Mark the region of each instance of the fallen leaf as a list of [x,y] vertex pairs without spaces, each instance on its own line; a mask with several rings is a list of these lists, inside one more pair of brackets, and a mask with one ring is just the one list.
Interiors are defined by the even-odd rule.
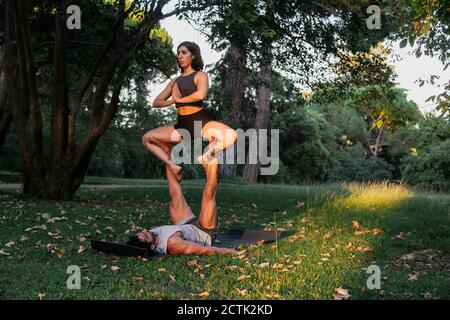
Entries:
[[170,280],[174,282],[176,281],[176,277],[172,275],[169,275]]
[[272,265],[272,269],[278,269],[283,267],[285,265],[278,263],[276,263]]
[[188,262],[188,266],[198,266],[198,261],[197,260],[193,260]]
[[8,256],[11,255],[2,249],[0,251],[0,256]]
[[356,221],[352,221],[352,223],[353,227],[357,229],[361,229],[362,227],[360,223]]
[[120,268],[117,266],[111,266],[111,271],[115,272],[119,270]]
[[79,255],[80,254],[85,251],[85,247],[82,245],[81,244],[78,250]]
[[421,293],[422,296],[426,299],[430,299],[432,298],[432,294],[429,292],[424,292],[426,293]]
[[6,247],[10,247],[15,244],[15,241],[10,241],[6,243],[5,246]]
[[404,234],[405,233],[401,232],[399,234],[393,237],[391,237],[391,240],[403,240],[404,238]]
[[236,280],[239,281],[250,278],[250,276],[248,275],[243,275],[239,276]]
[[24,241],[29,240],[29,238],[25,236],[22,236],[20,239],[20,241]]
[[235,265],[231,266],[225,266],[225,269],[231,270],[235,270],[239,267]]
[[46,295],[45,293],[38,293],[38,296],[40,300],[43,300]]
[[168,271],[164,268],[161,268],[157,270],[160,272],[164,272]]
[[63,248],[56,248],[55,251],[58,257],[61,257],[65,255],[65,249]]
[[294,207],[296,208],[300,208],[304,206],[306,204],[304,202],[300,202],[298,201],[296,206]]
[[261,268],[265,268],[269,267],[270,263],[266,262],[259,264],[260,269]]
[[350,298],[351,296],[351,295],[348,290],[341,287],[337,288],[336,287],[333,291],[333,294],[334,300],[346,300]]
[[195,294],[196,293],[191,293],[192,296],[197,297],[207,297],[209,296],[209,292],[205,292],[207,291],[204,292]]
[[134,278],[133,276],[133,281],[137,282],[144,281],[144,277],[142,276],[135,276]]
[[382,233],[383,232],[382,230],[378,228],[374,228],[374,230],[373,228],[371,232],[373,235],[377,235]]
[[411,281],[417,281],[418,279],[418,273],[414,272],[413,274],[409,274],[409,276],[408,280]]
[[236,288],[237,292],[242,296],[248,295],[247,294],[247,290],[245,289],[241,290],[238,288]]

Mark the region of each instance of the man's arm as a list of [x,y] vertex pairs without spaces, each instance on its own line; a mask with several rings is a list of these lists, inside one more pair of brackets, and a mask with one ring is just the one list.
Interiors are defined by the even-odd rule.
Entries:
[[206,247],[190,241],[186,241],[186,240],[177,235],[173,235],[168,239],[167,246],[167,253],[175,255],[179,254],[192,255],[201,255],[224,254],[235,254],[239,252],[235,249],[221,248],[210,246]]

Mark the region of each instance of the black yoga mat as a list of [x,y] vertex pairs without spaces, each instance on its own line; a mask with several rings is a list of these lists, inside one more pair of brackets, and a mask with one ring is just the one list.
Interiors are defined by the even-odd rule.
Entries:
[[217,236],[214,246],[227,248],[231,248],[241,246],[256,244],[262,241],[266,243],[272,242],[279,238],[281,238],[284,236],[284,232],[279,230],[278,231],[252,230],[231,229],[225,234]]
[[[256,244],[262,241],[265,243],[273,242],[278,238],[282,238],[286,234],[282,231],[247,230],[231,229],[228,232],[217,237],[213,246],[227,248],[233,248],[241,246]],[[91,240],[91,246],[94,250],[107,253],[110,253],[122,256],[128,256],[146,258],[157,258],[162,256],[154,256],[156,255],[149,256],[146,249],[129,245],[108,242],[96,240]]]
[[113,243],[103,241],[95,240],[91,240],[91,247],[95,250],[107,253],[112,253],[118,255],[125,256],[129,256],[145,258],[149,258],[148,252],[146,249],[129,245]]

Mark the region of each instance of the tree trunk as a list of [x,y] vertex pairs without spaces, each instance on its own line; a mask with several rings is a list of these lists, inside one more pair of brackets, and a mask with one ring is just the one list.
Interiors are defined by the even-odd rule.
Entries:
[[[244,92],[244,85],[245,69],[247,60],[247,56],[245,51],[235,44],[231,44],[231,47],[229,48],[227,57],[225,61],[226,69],[226,75],[223,88],[225,101],[224,107],[230,112],[225,113],[224,122],[234,129],[239,128],[242,103]],[[237,167],[236,158],[237,151],[234,147],[234,163],[224,163],[221,167],[221,175],[226,176],[235,176]]]
[[[271,43],[268,41],[264,47],[262,58],[260,65],[260,80],[257,91],[258,93],[257,109],[254,129],[255,127],[258,137],[260,129],[267,129],[270,116],[270,105],[272,73],[272,66],[271,66],[273,57],[271,49]],[[243,178],[250,182],[257,182],[259,171],[259,158],[256,164],[250,164],[248,160],[249,156],[247,154],[247,160],[244,171]],[[258,145],[259,150],[259,140]]]
[[[109,61],[102,71],[102,77],[92,105],[91,128],[79,148],[72,139],[69,147],[69,118],[68,83],[65,34],[66,30],[66,9],[70,0],[63,0],[57,10],[56,19],[54,55],[54,86],[51,125],[50,159],[48,165],[44,165],[42,137],[42,121],[37,88],[35,62],[32,55],[31,36],[29,25],[29,17],[30,1],[6,0],[5,5],[5,51],[4,69],[8,107],[15,125],[20,155],[23,189],[23,193],[53,199],[64,200],[71,199],[83,181],[92,155],[99,140],[109,126],[117,111],[123,80],[129,65],[129,53],[124,46],[117,46],[120,41],[119,36],[123,31],[123,20],[114,31],[113,43],[108,43],[98,63],[94,64],[93,70],[85,84],[90,85],[101,64]],[[114,44],[116,46],[112,58],[106,56]],[[112,92],[109,104],[105,104],[105,96]],[[126,1],[121,0],[123,10]],[[76,117],[72,117],[73,125]],[[0,88],[4,87],[2,81]]]
[[12,120],[12,116],[8,108],[6,97],[5,74],[3,70],[3,62],[0,71],[0,152],[6,139]]

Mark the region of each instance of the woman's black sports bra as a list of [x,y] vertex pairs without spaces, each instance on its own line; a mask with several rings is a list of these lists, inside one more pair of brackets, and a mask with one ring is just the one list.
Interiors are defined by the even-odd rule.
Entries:
[[[193,72],[187,76],[179,76],[175,81],[178,85],[178,87],[182,96],[183,97],[188,96],[196,91],[197,91],[197,87],[194,81],[195,76],[198,72],[199,71],[194,71],[196,72]],[[194,106],[203,107],[203,99],[198,101],[186,103],[176,103],[176,107],[189,106]]]

